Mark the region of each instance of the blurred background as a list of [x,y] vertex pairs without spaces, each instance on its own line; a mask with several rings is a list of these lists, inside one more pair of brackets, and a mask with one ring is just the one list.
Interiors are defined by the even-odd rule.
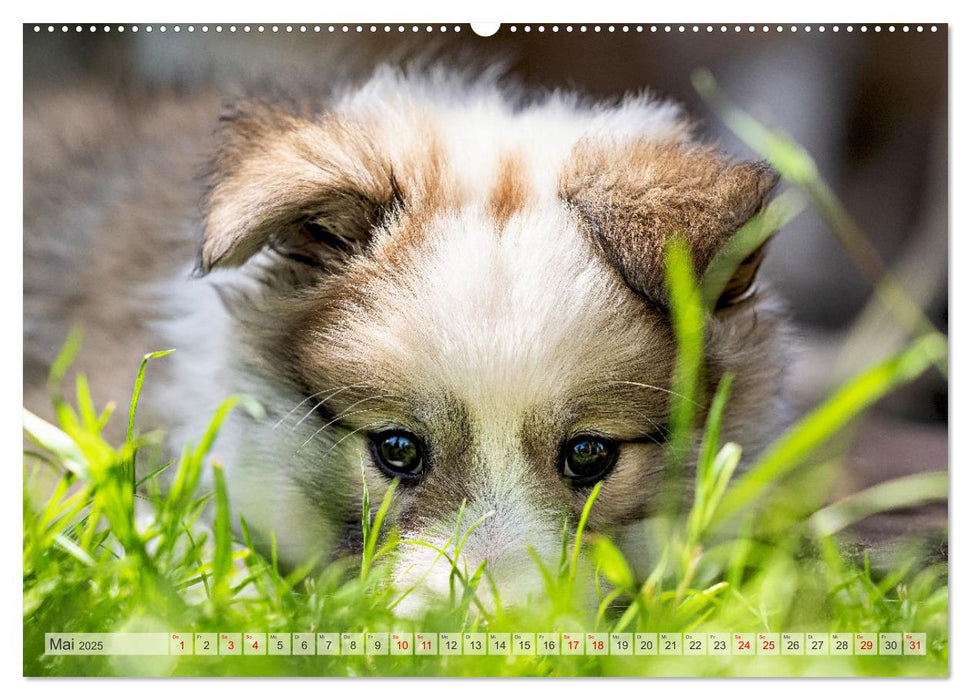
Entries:
[[[278,89],[324,95],[334,85],[363,74],[376,62],[429,58],[472,67],[500,63],[511,77],[530,87],[577,89],[604,100],[644,88],[682,103],[698,121],[700,130],[743,159],[757,156],[727,130],[691,86],[693,70],[708,67],[728,97],[765,124],[788,134],[811,153],[823,176],[908,291],[938,327],[946,332],[948,303],[948,35],[946,24],[936,30],[883,26],[881,32],[797,26],[719,31],[650,31],[650,26],[585,27],[504,26],[491,38],[478,37],[468,28],[386,27],[328,27],[258,32],[256,27],[188,32],[187,27],[119,32],[60,30],[35,32],[32,25],[24,27],[24,95],[52,91],[68,85],[108,83],[152,90],[190,90],[203,85],[214,86],[226,99]],[[872,289],[815,212],[807,208],[773,240],[761,275],[777,289],[792,310],[794,351],[790,380],[794,417],[816,404],[840,381],[902,346],[907,339],[878,303],[871,302]],[[882,401],[855,429],[853,443],[834,498],[887,479],[921,471],[947,469],[948,382],[938,373],[931,372]],[[944,533],[947,507],[939,504],[868,518],[854,534],[863,541],[888,540],[886,536],[915,530]],[[942,555],[946,556],[946,535],[938,535]]]

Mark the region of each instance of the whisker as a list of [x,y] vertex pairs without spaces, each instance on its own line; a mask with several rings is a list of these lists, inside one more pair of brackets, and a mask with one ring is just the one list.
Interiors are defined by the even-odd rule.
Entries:
[[[323,389],[307,396],[295,406],[282,418],[272,427],[275,431],[288,418],[305,403],[313,399],[326,391],[332,391],[334,392],[323,400],[326,401],[341,392],[353,388],[358,388],[364,385],[349,385],[333,389]],[[316,410],[316,406],[311,411]]]
[[[375,395],[361,399],[352,403],[345,408],[344,412],[340,414],[327,424],[324,428],[328,427],[342,418],[347,415],[347,411],[356,406],[371,400],[382,398],[403,398],[399,396],[390,394],[384,394],[382,395]],[[304,422],[307,418],[330,398],[330,396],[316,405],[295,424],[291,429],[291,433]]]
[[312,440],[320,433],[332,425],[347,417],[369,412],[373,412],[380,409],[375,409],[363,409],[356,411],[350,413],[346,412],[317,429],[300,447],[304,446]]
[[[346,389],[362,387],[366,385],[361,384],[359,385],[352,385],[343,388],[329,395],[313,406],[291,429],[291,432],[298,427],[312,414],[329,400]],[[360,403],[375,398],[387,398],[398,399],[404,401],[405,399],[399,395],[385,394],[368,397],[352,404],[346,408],[350,408]]]
[[644,413],[640,413],[641,417],[645,419],[660,433],[664,436],[661,440],[659,440],[650,435],[644,436],[650,441],[658,445],[662,445],[669,444],[670,441],[667,436],[667,427],[658,423]]
[[695,406],[704,410],[705,406],[694,401],[682,394],[672,390],[654,385],[630,381],[612,381],[608,383],[631,385],[659,391],[687,400]]
[[305,420],[330,399],[347,389],[360,387],[364,385],[353,385],[334,392],[330,394],[310,408],[291,428],[291,432],[301,425]]
[[[332,446],[325,454],[320,457],[321,460],[325,459],[345,440],[349,438],[353,435],[364,430],[381,425],[381,422],[373,422],[352,431],[332,445]],[[296,454],[308,443],[305,442],[302,446],[293,453]]]

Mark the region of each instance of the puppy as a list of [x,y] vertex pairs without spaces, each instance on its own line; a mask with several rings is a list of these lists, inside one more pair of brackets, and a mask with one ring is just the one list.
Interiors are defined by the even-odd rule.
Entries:
[[[565,524],[572,529],[593,486],[602,484],[588,527],[615,535],[635,560],[643,555],[642,522],[660,508],[672,372],[676,352],[664,282],[664,245],[671,236],[684,235],[699,273],[740,226],[762,208],[778,177],[762,163],[737,162],[697,138],[680,108],[642,94],[600,104],[563,91],[534,96],[504,87],[491,77],[468,79],[435,69],[418,76],[382,68],[363,84],[337,93],[320,110],[244,101],[222,118],[206,197],[200,206],[191,185],[193,169],[207,152],[211,97],[156,101],[125,116],[126,125],[88,139],[89,159],[71,156],[60,166],[27,164],[26,179],[27,214],[26,367],[46,368],[58,325],[49,310],[89,330],[80,368],[94,373],[93,386],[109,386],[108,375],[130,377],[141,353],[165,346],[179,351],[151,370],[142,418],[168,427],[172,450],[199,436],[222,398],[247,393],[267,408],[262,420],[234,411],[213,451],[226,466],[232,506],[264,546],[274,535],[280,559],[289,565],[361,549],[362,481],[375,505],[398,479],[386,527],[445,548],[461,514],[463,531],[476,522],[458,563],[472,572],[483,560],[507,603],[537,595],[542,582],[528,549],[545,561],[557,561]],[[747,264],[729,281],[705,334],[705,406],[723,373],[735,375],[723,433],[752,456],[777,431],[785,354],[782,312]],[[392,581],[418,606],[448,592],[448,564],[425,547],[401,547]],[[74,285],[75,304],[39,277],[45,264],[65,266],[65,237],[56,225],[98,253]],[[66,211],[67,176],[87,184],[70,218]],[[26,137],[45,140],[44,119]]]

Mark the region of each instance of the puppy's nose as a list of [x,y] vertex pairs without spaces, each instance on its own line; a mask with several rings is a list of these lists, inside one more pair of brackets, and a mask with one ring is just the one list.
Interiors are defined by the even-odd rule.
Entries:
[[[475,586],[476,600],[488,613],[500,609],[523,608],[547,597],[544,578],[536,559],[540,560],[550,573],[557,571],[561,549],[560,535],[553,528],[539,527],[526,528],[523,523],[511,523],[494,516],[481,521],[473,530],[459,537],[460,546],[456,548],[454,538],[433,538],[419,533],[412,538],[424,541],[443,551],[448,557],[437,555],[435,550],[425,547],[410,547],[403,551],[396,565],[395,584],[399,589],[412,591],[397,606],[396,613],[415,617],[428,609],[448,603],[453,590],[459,598],[464,594],[463,585]],[[453,561],[462,579],[457,582],[449,559]]]

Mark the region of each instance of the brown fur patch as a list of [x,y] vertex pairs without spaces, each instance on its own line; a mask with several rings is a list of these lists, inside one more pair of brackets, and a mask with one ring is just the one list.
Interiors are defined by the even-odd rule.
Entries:
[[256,104],[227,118],[223,145],[215,164],[214,185],[210,193],[201,265],[204,271],[216,265],[236,266],[243,263],[280,231],[298,227],[303,221],[318,220],[335,235],[349,241],[355,241],[373,225],[382,208],[391,204],[395,195],[388,166],[373,149],[373,145],[355,125],[330,117],[314,122],[303,120],[271,107]]
[[490,194],[488,202],[488,211],[500,227],[514,214],[522,209],[526,205],[528,196],[528,185],[525,179],[525,164],[520,156],[512,155],[506,155],[501,158],[499,165],[496,183]]
[[414,115],[415,130],[406,141],[379,123],[366,123],[331,113],[311,121],[278,108],[258,103],[243,105],[225,119],[223,144],[214,165],[201,264],[203,272],[217,265],[232,266],[240,265],[270,241],[305,258],[333,249],[333,245],[359,253],[370,239],[370,232],[390,215],[410,217],[414,229],[437,210],[455,203],[458,198],[446,175],[444,159],[433,135],[422,128],[420,115]]
[[622,145],[582,143],[576,147],[560,181],[560,195],[574,208],[589,234],[599,245],[609,263],[620,273],[631,288],[660,306],[665,306],[664,261],[665,244],[675,235],[684,236],[689,244],[698,272],[702,271],[729,237],[761,208],[779,176],[762,162],[734,163],[724,154],[711,147],[678,143],[635,142]]

